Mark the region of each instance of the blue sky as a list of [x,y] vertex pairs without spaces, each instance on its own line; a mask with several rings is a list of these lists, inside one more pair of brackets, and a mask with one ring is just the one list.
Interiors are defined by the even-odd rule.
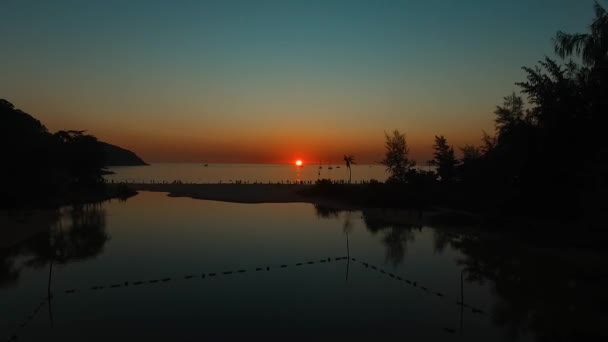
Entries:
[[[552,53],[551,39],[557,30],[572,32],[585,31],[593,16],[591,0],[438,1],[59,1],[0,0],[0,41],[3,47],[0,57],[0,95],[42,120],[51,129],[86,129],[102,138],[137,150],[153,161],[216,159],[220,161],[280,161],[297,152],[315,159],[318,153],[339,154],[346,148],[371,160],[382,150],[383,130],[401,129],[409,135],[414,157],[425,158],[435,134],[444,134],[456,145],[478,141],[482,129],[492,130],[492,109],[524,79],[521,69]],[[299,151],[291,152],[272,147],[280,144]],[[180,152],[163,147],[168,140]],[[210,144],[223,152],[213,155]],[[327,145],[337,146],[328,152]]]

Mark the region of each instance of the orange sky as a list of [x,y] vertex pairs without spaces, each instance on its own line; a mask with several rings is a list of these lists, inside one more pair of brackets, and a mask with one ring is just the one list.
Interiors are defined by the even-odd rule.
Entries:
[[423,119],[399,126],[385,128],[379,123],[364,127],[353,124],[342,124],[339,119],[328,119],[321,125],[316,125],[312,122],[294,120],[293,124],[282,123],[282,126],[267,126],[254,123],[231,126],[219,123],[214,126],[199,123],[196,119],[184,120],[166,118],[161,121],[137,119],[137,116],[123,116],[116,119],[109,115],[100,115],[108,120],[91,115],[73,116],[69,115],[55,116],[49,112],[49,106],[43,105],[48,111],[22,108],[42,120],[52,132],[61,129],[86,129],[100,139],[132,150],[148,162],[211,162],[248,163],[292,163],[297,159],[302,159],[305,163],[332,162],[341,162],[343,154],[354,154],[358,163],[374,163],[382,159],[384,148],[384,132],[399,129],[406,134],[412,157],[422,164],[431,157],[434,134],[440,134],[442,129],[448,137],[450,143],[457,147],[469,143],[478,144],[481,136],[481,127],[492,128],[491,115],[480,115],[483,119],[472,127],[465,122],[452,122],[448,120],[439,126],[431,121]]
[[307,162],[339,162],[344,154],[354,154],[359,163],[372,163],[382,159],[385,132],[397,129],[406,134],[413,158],[422,164],[430,158],[434,135],[445,135],[452,145],[479,144],[483,131],[493,132],[493,111],[504,97],[519,89],[515,84],[526,79],[521,68],[553,54],[552,38],[556,31],[585,32],[592,13],[592,1],[560,1],[548,11],[543,0],[441,2],[441,11],[433,1],[336,2],[330,1],[190,1],[178,6],[167,0],[149,0],[145,6],[133,1],[0,1],[2,52],[0,56],[0,96],[41,120],[52,132],[61,129],[85,130],[103,140],[132,150],[148,162],[234,162],[291,163],[299,158]]

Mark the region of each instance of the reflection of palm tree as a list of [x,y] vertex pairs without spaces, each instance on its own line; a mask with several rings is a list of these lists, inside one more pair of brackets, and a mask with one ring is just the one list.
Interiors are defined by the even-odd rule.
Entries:
[[344,159],[347,169],[348,167],[349,173],[349,184],[352,180],[352,172],[351,165],[354,164],[355,164],[353,155],[344,155]]
[[346,234],[351,233],[353,229],[353,225],[351,219],[352,212],[351,211],[347,211],[345,214],[344,218],[343,227],[343,232]]

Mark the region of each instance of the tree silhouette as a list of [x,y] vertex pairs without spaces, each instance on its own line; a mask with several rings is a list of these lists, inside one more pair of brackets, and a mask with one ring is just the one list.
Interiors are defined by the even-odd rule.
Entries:
[[435,136],[434,153],[433,155],[434,157],[430,164],[437,166],[437,172],[439,176],[442,183],[450,183],[454,180],[456,171],[457,161],[453,148],[447,143],[447,139],[443,136]]
[[0,207],[46,206],[55,204],[63,198],[67,198],[70,192],[81,190],[91,185],[100,185],[102,181],[101,175],[104,164],[104,156],[102,146],[93,135],[84,134],[84,131],[60,131],[52,135],[42,123],[30,115],[18,109],[8,101],[0,99],[0,125],[3,129],[0,139],[0,152],[3,157],[3,166],[0,170],[0,178],[7,180],[0,198]]
[[385,150],[386,148],[385,156],[381,163],[386,166],[386,170],[390,175],[387,182],[406,183],[409,175],[415,165],[415,161],[409,159],[409,149],[407,145],[405,134],[401,134],[398,130],[394,130],[392,136],[385,132]]
[[354,160],[354,156],[352,155],[344,155],[344,160],[347,168],[349,172],[349,183],[351,183],[352,179],[352,173],[351,166],[352,164],[356,164]]
[[608,62],[608,12],[596,1],[594,5],[595,18],[590,26],[591,32],[582,34],[580,33],[570,34],[558,31],[554,39],[555,51],[558,56],[565,58],[575,54],[581,57],[584,64],[591,67],[605,67]]

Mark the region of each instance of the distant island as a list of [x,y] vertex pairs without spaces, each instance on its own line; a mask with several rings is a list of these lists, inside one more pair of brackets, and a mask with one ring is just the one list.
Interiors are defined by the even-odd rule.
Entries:
[[110,144],[105,142],[99,142],[102,146],[103,151],[105,159],[105,166],[142,166],[149,165],[133,152],[115,145]]

